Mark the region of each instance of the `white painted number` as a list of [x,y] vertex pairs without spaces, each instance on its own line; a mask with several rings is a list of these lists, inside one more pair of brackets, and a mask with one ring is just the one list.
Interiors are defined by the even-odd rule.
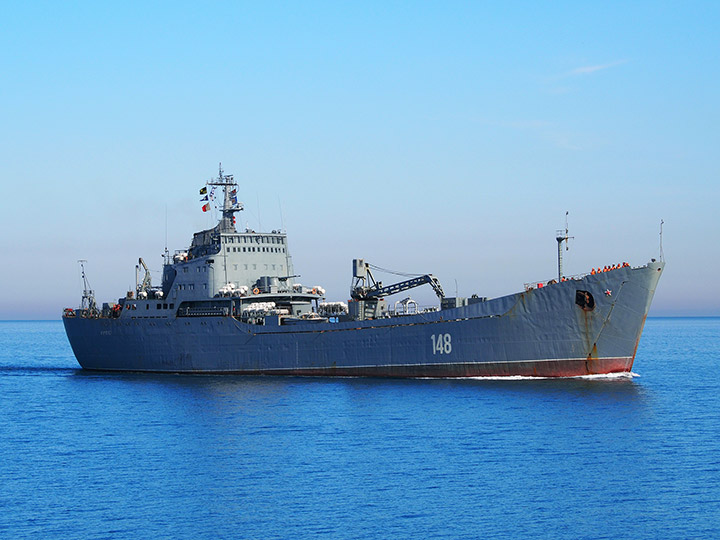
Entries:
[[441,334],[435,335],[434,333],[431,337],[433,346],[433,354],[450,354],[452,351],[451,334]]

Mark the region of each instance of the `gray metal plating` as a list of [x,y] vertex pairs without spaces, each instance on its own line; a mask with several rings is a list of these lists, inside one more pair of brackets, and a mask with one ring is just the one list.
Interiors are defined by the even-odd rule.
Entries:
[[295,281],[286,234],[280,230],[267,233],[235,229],[233,214],[241,209],[234,196],[235,180],[221,172],[218,178],[207,185],[221,186],[225,193],[222,218],[216,227],[195,234],[190,249],[166,256],[162,286],[154,287],[145,282],[115,303],[98,308],[65,309],[63,320],[70,343],[80,365],[85,369],[130,371],[345,376],[451,377],[500,376],[573,376],[597,373],[627,372],[632,368],[640,336],[664,263],[653,261],[641,267],[624,266],[574,279],[563,279],[496,299],[441,299],[445,308],[399,315],[388,311],[381,296],[432,281],[428,278],[407,280],[399,287],[376,287],[377,298],[364,289],[351,300],[351,310],[333,305],[331,310],[320,302],[324,297],[322,286],[304,287]]

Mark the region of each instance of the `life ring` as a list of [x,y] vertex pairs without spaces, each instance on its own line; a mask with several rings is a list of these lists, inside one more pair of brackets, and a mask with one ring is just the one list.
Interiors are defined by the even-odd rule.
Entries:
[[313,288],[311,292],[316,295],[317,293],[317,289],[315,288]]
[[260,292],[259,288],[255,287],[253,290],[253,294],[257,295],[257,294],[261,293]]

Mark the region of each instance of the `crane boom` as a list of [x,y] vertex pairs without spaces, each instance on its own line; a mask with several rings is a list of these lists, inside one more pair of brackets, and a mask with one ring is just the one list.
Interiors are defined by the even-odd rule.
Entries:
[[[351,297],[356,300],[377,299],[397,293],[426,284],[430,284],[438,298],[442,300],[445,296],[439,280],[431,274],[428,274],[416,277],[397,283],[387,286],[382,286],[381,282],[375,280],[370,270],[369,265],[361,259],[353,260],[355,284],[351,291]],[[367,278],[368,286],[364,286]]]
[[430,274],[425,275],[414,278],[367,292],[364,298],[374,298],[387,296],[426,284],[430,284],[438,297],[438,298],[443,299],[444,295],[440,282],[436,277]]
[[147,292],[151,287],[151,275],[148,267],[144,261],[142,257],[140,257],[138,263],[144,268],[145,272],[142,283],[138,290]]

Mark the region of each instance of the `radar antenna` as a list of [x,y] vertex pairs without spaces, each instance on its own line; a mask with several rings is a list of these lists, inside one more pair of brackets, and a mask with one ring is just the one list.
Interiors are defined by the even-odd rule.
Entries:
[[225,175],[220,162],[219,167],[219,173],[218,178],[210,180],[206,185],[217,187],[222,187],[224,194],[222,213],[222,217],[218,228],[218,232],[229,232],[236,233],[234,213],[244,210],[243,203],[237,201],[237,184],[234,179],[234,175]]
[[558,243],[558,282],[562,281],[563,277],[562,260],[562,243],[565,242],[566,250],[569,250],[569,245],[568,241],[574,237],[567,236],[569,232],[568,223],[568,217],[569,213],[570,212],[566,211],[566,216],[565,230],[556,230],[556,239]]

